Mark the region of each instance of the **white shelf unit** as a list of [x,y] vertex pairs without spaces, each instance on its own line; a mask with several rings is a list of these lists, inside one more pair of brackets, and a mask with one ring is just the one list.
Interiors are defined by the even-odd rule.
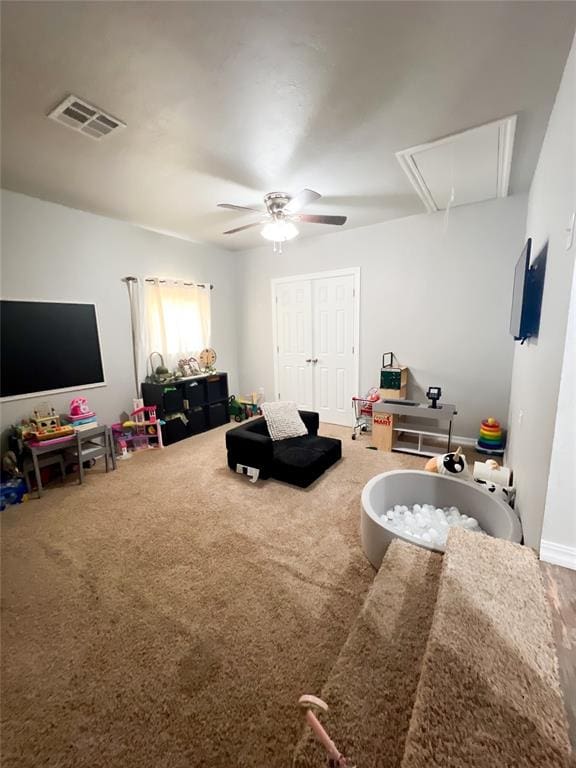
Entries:
[[[392,431],[392,444],[389,450],[429,457],[437,456],[450,451],[453,419],[457,412],[455,406],[451,404],[445,404],[435,409],[423,404],[409,404],[400,400],[396,401],[387,400],[378,402],[374,407],[374,412],[391,413],[394,417]],[[410,418],[425,421],[426,423],[415,422]],[[414,438],[413,442],[402,438]],[[447,427],[441,425],[440,422],[447,423]]]
[[[405,425],[399,423],[393,428],[394,434],[393,451],[431,457],[441,455],[448,451],[448,442],[449,430],[441,427],[435,430],[428,425],[424,428],[413,424]],[[417,443],[403,440],[401,435],[412,436],[417,439]],[[441,441],[445,442],[445,449],[440,446],[431,444],[431,440]]]

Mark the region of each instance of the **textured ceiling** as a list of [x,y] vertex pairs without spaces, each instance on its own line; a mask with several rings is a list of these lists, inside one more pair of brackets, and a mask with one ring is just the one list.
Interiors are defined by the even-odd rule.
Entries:
[[[511,192],[527,191],[575,28],[576,2],[320,2],[2,2],[2,181],[5,188],[197,240],[243,250],[263,242],[256,230],[224,238],[222,230],[249,222],[251,218],[216,209],[218,201],[258,206],[265,192],[278,189],[293,194],[306,185],[324,196],[309,212],[346,214],[348,229],[421,212],[422,205],[396,161],[393,152],[516,112],[519,116],[511,177]],[[98,143],[45,118],[46,113],[72,92],[126,122],[128,128]],[[333,231],[330,227],[304,225],[302,235]]]

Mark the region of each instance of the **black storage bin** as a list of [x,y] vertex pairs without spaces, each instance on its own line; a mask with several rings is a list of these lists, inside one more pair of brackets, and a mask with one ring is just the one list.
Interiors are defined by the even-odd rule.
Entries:
[[186,382],[184,386],[184,399],[188,402],[187,408],[193,408],[206,402],[207,398],[206,396],[205,379],[201,379],[194,381]]
[[183,401],[183,395],[181,387],[171,386],[169,385],[164,387],[163,396],[163,409],[165,414],[168,414],[182,411],[184,406]]
[[208,406],[208,422],[210,429],[228,423],[229,419],[227,402],[213,404]]
[[156,405],[158,410],[157,415],[160,419],[171,413],[183,411],[183,401],[182,388],[177,385],[169,385],[146,383],[142,383],[142,395],[145,405]]
[[179,441],[187,437],[188,433],[187,427],[184,423],[181,418],[175,418],[166,421],[164,425],[162,425],[162,431],[163,441],[166,446]]
[[206,378],[207,397],[207,401],[211,403],[219,400],[228,399],[228,386],[226,374],[214,374],[216,375],[211,375]]
[[201,406],[197,406],[187,411],[186,415],[188,422],[187,430],[189,435],[196,434],[206,430],[208,426],[207,421],[207,416],[205,407]]
[[[193,378],[177,380],[167,384],[141,383],[142,395],[145,405],[156,405],[158,418],[167,421],[162,430],[164,444],[169,445],[182,439],[228,423],[229,419],[228,395],[228,378],[226,373],[217,372],[210,374],[204,374]],[[176,415],[185,414],[186,424]]]

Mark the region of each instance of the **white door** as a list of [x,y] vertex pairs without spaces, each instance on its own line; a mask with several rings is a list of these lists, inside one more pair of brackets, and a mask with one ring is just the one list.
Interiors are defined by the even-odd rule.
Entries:
[[278,399],[296,401],[302,410],[313,410],[313,370],[311,361],[312,335],[311,284],[309,280],[298,280],[293,282],[278,284],[276,292],[277,341],[278,389]]
[[356,315],[355,274],[346,273],[325,276],[321,275],[276,281],[274,295],[276,313],[277,395],[279,399],[296,401],[300,408],[319,412],[321,421],[349,426],[352,422],[352,397],[357,386],[357,358],[358,350],[354,348]]
[[351,420],[352,398],[354,392],[355,356],[354,343],[354,275],[339,276],[312,280],[313,330],[314,405],[320,416],[321,421],[337,424],[349,425]]

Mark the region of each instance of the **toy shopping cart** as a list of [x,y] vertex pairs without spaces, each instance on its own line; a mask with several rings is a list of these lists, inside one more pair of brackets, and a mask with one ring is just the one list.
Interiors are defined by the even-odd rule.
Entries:
[[363,397],[353,397],[352,400],[354,409],[355,421],[353,429],[352,439],[355,440],[358,434],[372,432],[372,414],[373,404],[380,399],[378,389],[374,387],[370,389],[368,393]]

